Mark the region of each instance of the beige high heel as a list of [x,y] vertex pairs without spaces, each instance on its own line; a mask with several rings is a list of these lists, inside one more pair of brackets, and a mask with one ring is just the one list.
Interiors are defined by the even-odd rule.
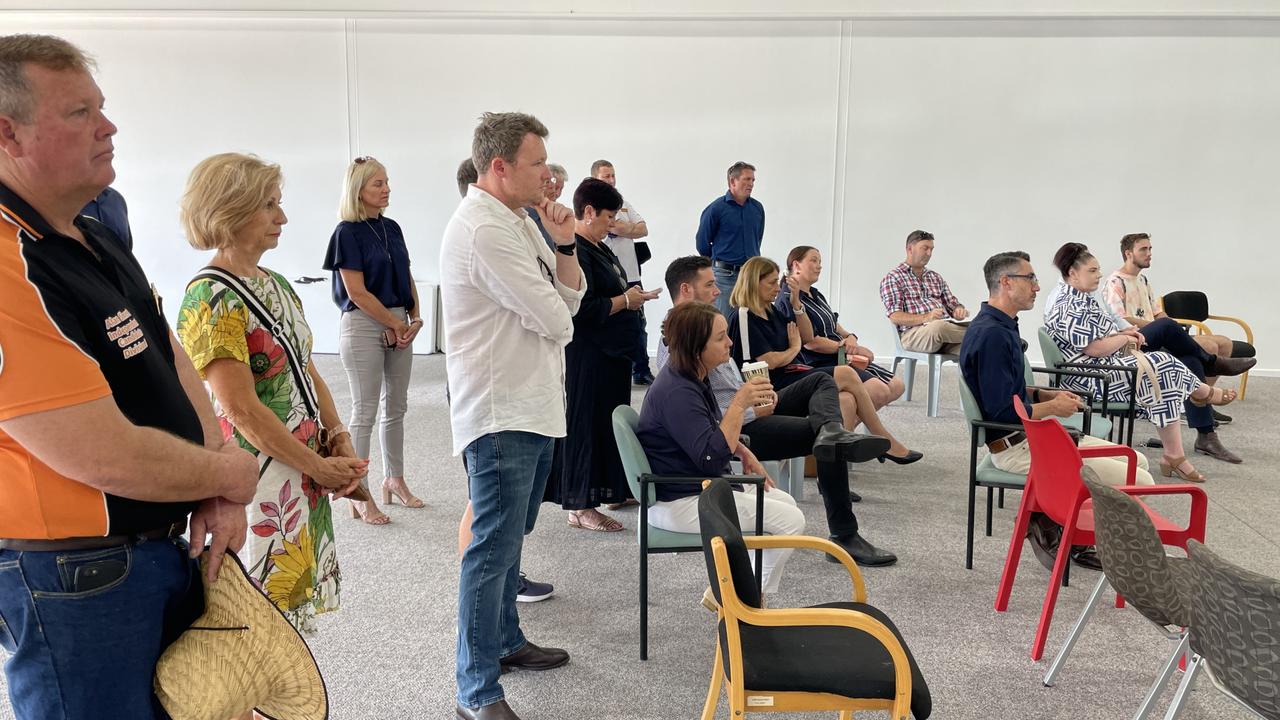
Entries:
[[391,523],[391,517],[381,512],[376,515],[368,516],[358,508],[355,501],[349,501],[352,514],[352,518],[359,519],[368,524],[375,525],[385,525]]
[[403,494],[398,490],[389,486],[385,478],[382,484],[382,497],[384,505],[389,505],[394,504],[394,500],[399,500],[399,502],[409,508],[419,509],[425,507],[426,503],[412,494],[404,483],[403,478],[401,481],[403,490]]
[[1187,461],[1185,455],[1175,458],[1162,458],[1160,461],[1160,472],[1163,477],[1171,477],[1175,476],[1184,481],[1190,482],[1201,483],[1206,482],[1206,476],[1193,468],[1191,472],[1189,473],[1180,469],[1180,466]]

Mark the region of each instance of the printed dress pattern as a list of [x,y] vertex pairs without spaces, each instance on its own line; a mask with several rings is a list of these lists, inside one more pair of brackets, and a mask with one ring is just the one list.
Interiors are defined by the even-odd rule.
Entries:
[[[1045,328],[1069,362],[1138,367],[1135,357],[1122,352],[1101,358],[1086,356],[1082,349],[1094,340],[1118,332],[1113,319],[1100,307],[1092,296],[1066,285],[1045,317]],[[1182,362],[1164,351],[1145,353],[1157,375],[1158,387],[1153,387],[1145,373],[1138,373],[1137,394],[1138,413],[1160,428],[1177,422],[1182,414],[1185,401],[1198,386],[1200,381]],[[1108,402],[1130,402],[1130,373],[1121,370],[1101,368],[1097,369],[1109,378]],[[1064,388],[1101,400],[1101,383],[1088,378],[1062,377],[1062,384]]]
[[[228,420],[215,398],[214,402],[225,440],[234,437],[241,446],[259,457],[258,493],[249,507],[250,536],[243,559],[253,581],[299,630],[311,634],[315,615],[338,609],[341,578],[336,552],[330,502],[323,489],[302,472],[258,451]],[[308,414],[285,352],[234,291],[215,280],[201,279],[189,285],[179,314],[178,337],[200,374],[214,359],[231,358],[247,364],[253,375],[257,396],[303,444],[314,450],[318,448],[319,420]],[[240,278],[274,317],[281,318],[285,333],[309,365],[313,338],[302,312],[301,301],[284,278],[272,272],[268,278]]]

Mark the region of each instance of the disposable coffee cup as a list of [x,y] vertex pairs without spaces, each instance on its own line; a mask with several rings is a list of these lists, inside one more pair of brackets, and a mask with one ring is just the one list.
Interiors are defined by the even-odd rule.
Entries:
[[[769,368],[767,363],[760,361],[744,363],[742,367],[742,372],[746,381],[749,381],[755,377],[769,378]],[[756,407],[771,405],[774,403],[768,402],[757,403]]]

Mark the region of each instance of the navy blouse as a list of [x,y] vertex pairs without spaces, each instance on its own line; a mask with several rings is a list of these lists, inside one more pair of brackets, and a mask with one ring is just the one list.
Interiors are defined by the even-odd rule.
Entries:
[[385,308],[401,307],[410,312],[414,307],[409,255],[400,225],[388,218],[380,217],[357,222],[344,221],[338,224],[329,242],[323,265],[324,269],[332,271],[332,292],[335,303],[344,313],[358,308],[350,299],[340,273],[340,269],[362,271],[366,289],[375,296]]
[[[732,456],[720,426],[721,414],[709,384],[676,372],[671,364],[666,364],[661,370],[646,395],[641,411],[636,434],[654,474],[711,478],[727,474]],[[656,484],[655,495],[658,501],[668,501],[701,493],[701,483]]]

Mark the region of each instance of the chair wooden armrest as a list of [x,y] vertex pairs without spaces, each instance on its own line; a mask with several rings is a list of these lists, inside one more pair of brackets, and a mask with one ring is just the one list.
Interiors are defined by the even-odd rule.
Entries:
[[1241,327],[1244,331],[1246,335],[1246,341],[1252,345],[1254,341],[1253,331],[1247,323],[1241,319],[1235,317],[1222,315],[1216,315],[1210,314],[1206,318],[1215,320],[1233,323]]
[[1081,447],[1077,448],[1079,455],[1082,459],[1093,457],[1124,457],[1126,461],[1126,475],[1125,486],[1132,486],[1136,483],[1137,453],[1133,448],[1126,445],[1112,444],[1108,445]]
[[1170,317],[1175,323],[1195,329],[1199,335],[1209,335],[1214,334],[1204,322],[1190,319],[1178,318]]
[[764,535],[760,536],[743,536],[748,549],[806,548],[823,552],[837,559],[849,573],[853,584],[853,602],[866,602],[865,584],[860,570],[847,551],[829,540],[813,536],[795,535]]
[[1207,493],[1200,486],[1188,484],[1170,484],[1165,485],[1118,487],[1119,491],[1131,496],[1178,495],[1186,495],[1190,498],[1191,506],[1186,530],[1193,534],[1193,538],[1203,543],[1206,530],[1207,508]]

